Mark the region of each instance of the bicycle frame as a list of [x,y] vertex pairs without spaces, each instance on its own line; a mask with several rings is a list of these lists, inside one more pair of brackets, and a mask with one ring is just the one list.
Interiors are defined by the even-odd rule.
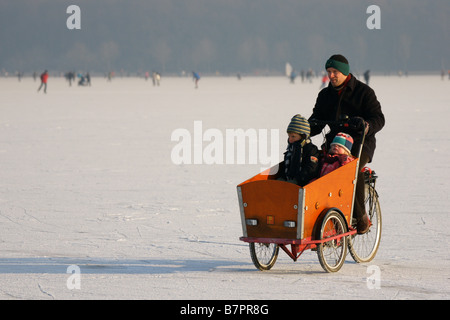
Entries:
[[[320,244],[331,241],[340,239],[344,237],[349,236],[356,234],[356,230],[352,228],[349,229],[351,230],[345,233],[333,236],[328,237],[325,239],[315,240],[311,240],[311,238],[305,239],[292,239],[266,238],[240,237],[240,240],[245,242],[266,243],[273,243],[278,244],[281,249],[295,262],[302,255],[304,251],[316,248]],[[289,250],[286,245],[291,245],[291,249]]]

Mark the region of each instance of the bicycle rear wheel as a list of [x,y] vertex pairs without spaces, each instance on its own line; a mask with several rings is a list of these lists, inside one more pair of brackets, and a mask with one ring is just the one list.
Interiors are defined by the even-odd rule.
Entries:
[[371,222],[370,230],[366,233],[361,235],[356,234],[349,238],[349,244],[348,242],[349,251],[354,260],[359,263],[371,261],[375,256],[378,250],[381,238],[382,224],[381,211],[377,193],[375,189],[371,184],[365,184],[365,208]]

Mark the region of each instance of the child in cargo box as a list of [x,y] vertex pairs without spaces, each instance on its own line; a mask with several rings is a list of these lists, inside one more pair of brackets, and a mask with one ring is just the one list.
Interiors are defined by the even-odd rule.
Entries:
[[279,180],[290,182],[302,186],[306,185],[308,182],[317,177],[319,170],[318,162],[319,154],[318,148],[310,141],[310,126],[308,120],[298,114],[293,116],[287,128],[288,138],[288,145],[285,153],[284,154],[284,170],[280,174]]
[[330,148],[328,152],[324,157],[321,162],[320,178],[321,177],[346,164],[350,162],[355,159],[351,154],[352,144],[353,146],[353,138],[349,135],[345,133],[338,133],[335,137],[330,145]]

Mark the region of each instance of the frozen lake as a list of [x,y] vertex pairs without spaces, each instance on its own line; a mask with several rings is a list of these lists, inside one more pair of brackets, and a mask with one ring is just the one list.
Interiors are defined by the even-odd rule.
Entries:
[[[256,270],[251,261],[247,244],[238,240],[242,233],[235,185],[259,172],[262,164],[238,164],[225,161],[221,164],[175,164],[171,153],[177,142],[171,139],[173,132],[180,128],[194,135],[195,122],[201,121],[203,133],[210,128],[225,135],[226,129],[278,130],[279,160],[286,146],[286,127],[294,113],[310,116],[320,85],[319,77],[312,83],[289,83],[285,77],[201,78],[198,90],[190,78],[163,78],[160,88],[138,78],[92,79],[92,87],[69,86],[63,78],[50,78],[46,94],[36,92],[40,82],[30,79],[0,78],[0,226],[0,299],[336,299],[448,299],[450,295],[449,225],[450,137],[450,81],[437,76],[385,77],[373,76],[370,85],[374,88],[386,118],[386,126],[377,136],[378,143],[372,167],[379,176],[377,184],[383,217],[382,241],[377,256],[369,264],[355,264],[350,256],[339,273],[328,274],[323,271],[314,252],[305,252],[296,263],[281,251],[275,267],[266,273]],[[368,287],[369,265],[380,269],[381,280],[379,290]],[[70,266],[77,266],[81,273],[78,282],[70,282]],[[321,145],[321,137],[315,137],[314,142]],[[208,141],[198,149],[205,151]]]

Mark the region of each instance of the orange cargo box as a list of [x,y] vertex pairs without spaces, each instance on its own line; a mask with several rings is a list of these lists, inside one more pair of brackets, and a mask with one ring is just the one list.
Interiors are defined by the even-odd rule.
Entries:
[[288,182],[276,180],[278,168],[282,169],[282,163],[255,176],[243,182],[237,186],[243,232],[243,237],[297,239],[315,239],[314,233],[316,222],[321,214],[331,208],[337,208],[344,216],[350,226],[353,208],[353,202],[356,180],[356,167],[359,161],[353,161],[314,181],[303,187]]

